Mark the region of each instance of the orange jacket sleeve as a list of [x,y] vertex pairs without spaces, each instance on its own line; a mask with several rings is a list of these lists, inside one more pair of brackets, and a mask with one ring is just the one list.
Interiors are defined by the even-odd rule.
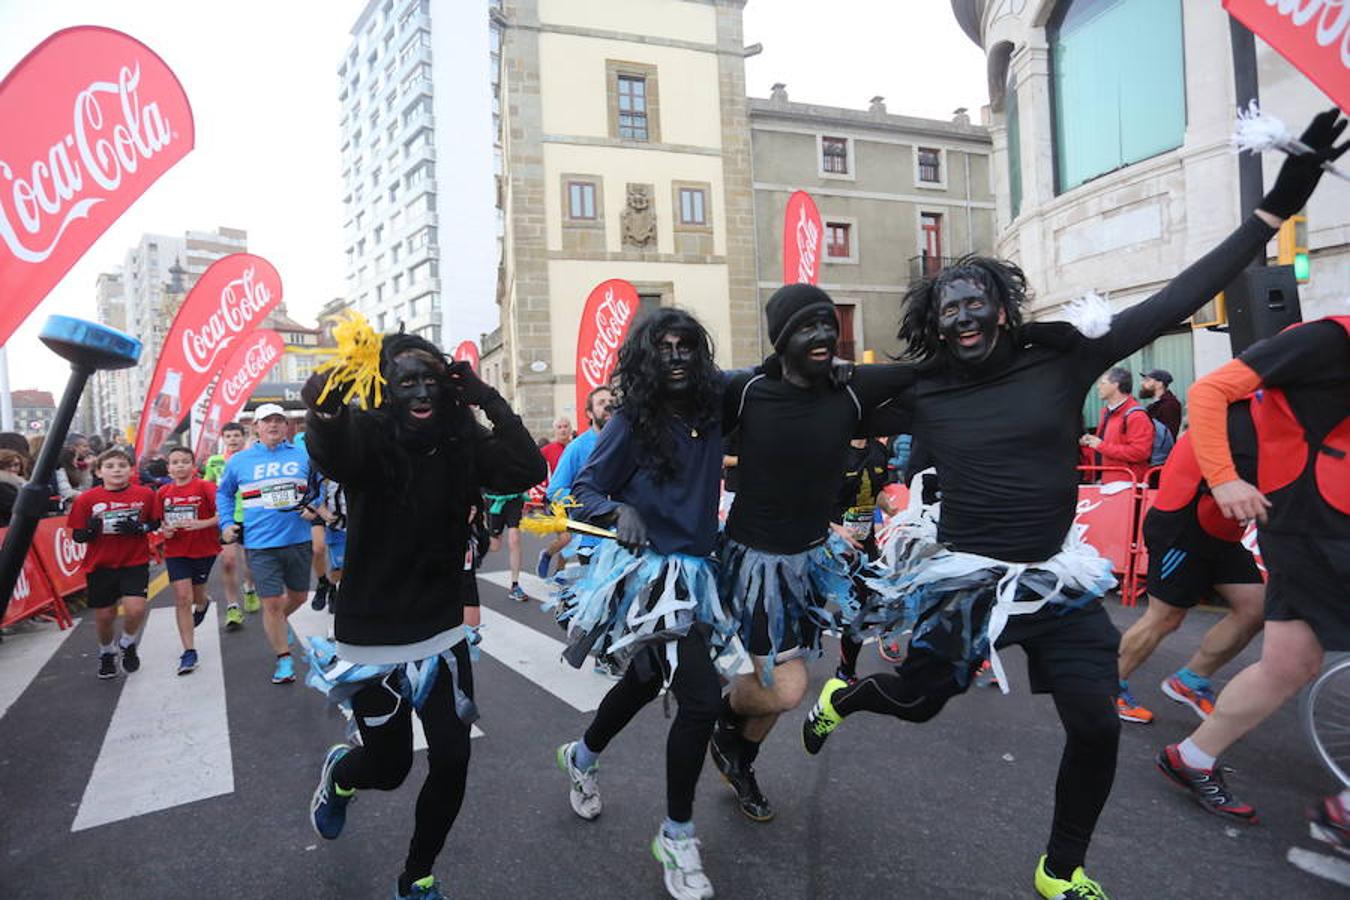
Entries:
[[1214,486],[1238,479],[1228,440],[1227,427],[1227,410],[1230,405],[1246,397],[1261,386],[1261,377],[1240,359],[1235,359],[1193,384],[1187,395],[1190,427],[1193,445],[1202,473],[1209,484]]

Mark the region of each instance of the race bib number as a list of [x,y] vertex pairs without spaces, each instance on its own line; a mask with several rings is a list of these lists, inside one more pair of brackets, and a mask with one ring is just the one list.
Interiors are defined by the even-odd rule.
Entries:
[[295,506],[300,501],[295,484],[279,484],[265,487],[261,489],[261,498],[263,506],[268,509],[279,510],[287,509]]
[[196,511],[194,506],[166,506],[164,512],[164,525],[171,527],[178,527],[183,525],[196,519]]
[[140,522],[140,510],[136,508],[108,509],[101,514],[104,532],[117,532],[124,522],[135,524]]

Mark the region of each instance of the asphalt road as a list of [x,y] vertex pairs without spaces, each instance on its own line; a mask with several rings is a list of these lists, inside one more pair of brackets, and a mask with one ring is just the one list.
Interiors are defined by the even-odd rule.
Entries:
[[[198,634],[204,667],[185,679],[172,676],[177,654],[166,591],[154,604],[140,673],[100,683],[90,617],[62,637],[50,627],[23,628],[0,644],[0,898],[388,898],[406,847],[422,765],[397,792],[362,792],[339,841],[323,842],[308,828],[307,811],[322,754],[344,732],[342,719],[305,685],[272,686],[270,657],[256,615],[240,633],[220,633],[219,605]],[[1028,694],[1020,650],[1005,653],[1013,694],[977,689],[924,726],[864,715],[849,719],[817,759],[803,754],[798,732],[804,709],[786,716],[759,756],[760,783],[779,811],[770,825],[744,820],[711,763],[705,768],[695,815],[708,874],[723,898],[1030,898],[1032,871],[1047,834],[1061,733],[1049,699]],[[663,814],[664,719],[659,701],[645,710],[605,753],[601,779],[605,813],[591,824],[574,817],[552,750],[580,734],[605,683],[596,675],[568,675],[552,653],[561,633],[537,603],[517,604],[505,596],[502,553],[488,558],[479,584],[489,624],[475,676],[481,713],[466,803],[436,870],[449,896],[493,898],[629,898],[666,896],[647,845]],[[1158,713],[1154,725],[1125,725],[1115,789],[1097,832],[1088,867],[1114,898],[1346,898],[1348,886],[1301,871],[1287,857],[1313,854],[1344,877],[1349,865],[1309,838],[1301,809],[1332,786],[1304,742],[1292,704],[1228,755],[1232,786],[1259,808],[1263,824],[1239,829],[1204,813],[1154,771],[1156,748],[1185,735],[1196,723],[1192,712],[1165,699],[1155,685],[1186,658],[1215,614],[1198,610],[1133,680],[1137,695]],[[829,654],[812,666],[812,696],[834,665]],[[323,617],[304,613],[296,631],[323,628]],[[1112,615],[1123,629],[1137,613],[1112,604]],[[865,649],[862,670],[884,666],[872,648]]]

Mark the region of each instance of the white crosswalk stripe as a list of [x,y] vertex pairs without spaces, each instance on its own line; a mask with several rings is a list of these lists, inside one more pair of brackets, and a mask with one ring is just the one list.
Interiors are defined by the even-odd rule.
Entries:
[[55,623],[45,622],[24,623],[7,635],[0,647],[0,718],[2,718],[75,629],[74,627],[62,630]]
[[219,635],[215,627],[198,628],[195,641],[201,658],[197,671],[182,678],[168,661],[177,659],[181,648],[172,606],[151,609],[141,637],[141,654],[149,661],[133,676],[126,679],[71,831],[78,831],[234,791],[234,782]]

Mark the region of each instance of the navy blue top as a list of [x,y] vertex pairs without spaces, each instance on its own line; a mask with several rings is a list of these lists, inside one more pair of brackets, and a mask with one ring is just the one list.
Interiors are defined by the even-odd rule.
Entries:
[[582,506],[574,511],[577,518],[593,522],[613,512],[620,503],[634,507],[644,521],[652,549],[659,553],[707,556],[712,552],[717,531],[722,461],[722,431],[719,424],[699,428],[697,437],[692,436],[690,427],[672,416],[668,425],[676,446],[674,475],[662,481],[654,469],[643,463],[643,454],[629,418],[619,409],[603,429],[586,464],[573,484],[573,497]]

